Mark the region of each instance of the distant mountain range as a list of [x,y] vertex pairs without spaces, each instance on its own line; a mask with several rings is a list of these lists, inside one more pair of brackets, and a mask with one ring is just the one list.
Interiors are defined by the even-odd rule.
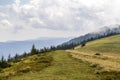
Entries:
[[[0,45],[0,56],[4,55],[6,58],[10,53],[12,57],[13,56],[17,53],[20,54],[21,54],[25,52],[29,52],[33,44],[35,45],[37,49],[43,48],[44,47],[57,46],[57,49],[66,49],[71,48],[75,46],[77,45],[75,44],[81,44],[82,42],[86,42],[97,39],[104,37],[106,37],[112,35],[120,34],[120,25],[115,25],[113,26],[108,26],[107,28],[107,26],[93,32],[77,37],[72,39],[70,38],[41,38],[34,40],[18,41],[17,41],[1,42]],[[74,44],[76,45],[73,45]]]
[[5,56],[7,59],[7,57],[10,53],[12,57],[13,56],[17,53],[17,54],[21,54],[25,52],[29,52],[33,44],[35,45],[37,49],[39,49],[45,47],[50,47],[51,45],[55,46],[67,41],[71,39],[69,38],[38,38],[40,39],[32,40],[20,41],[16,41],[2,42],[0,44],[0,58],[2,55]]

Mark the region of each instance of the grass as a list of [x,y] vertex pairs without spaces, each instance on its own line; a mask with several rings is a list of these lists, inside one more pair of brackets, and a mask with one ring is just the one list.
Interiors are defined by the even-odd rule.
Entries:
[[3,80],[4,77],[7,80],[120,80],[120,44],[120,35],[115,35],[117,36],[113,36],[89,42],[86,46],[82,48],[79,46],[75,47],[75,49],[73,50],[65,50],[67,51],[61,50],[53,51],[48,53],[40,54],[35,55],[27,57],[28,58],[24,58],[19,62],[15,63],[14,62],[12,67],[1,70],[0,71],[0,77],[3,77],[0,80]]
[[[98,78],[98,76],[94,74],[94,70],[96,69],[89,67],[90,66],[86,64],[82,62],[82,61],[71,57],[69,52],[63,51],[54,51],[56,52],[52,52],[53,60],[51,66],[49,66],[39,71],[35,72],[26,73],[23,75],[18,75],[11,77],[10,77],[6,80],[100,80],[100,78]],[[34,66],[36,66],[35,64]]]
[[[72,57],[82,60],[83,62],[87,62],[90,66],[94,68],[95,66],[96,70],[95,73],[101,75],[103,79],[104,80],[119,80],[120,78],[120,35],[115,35],[117,36],[113,36],[105,38],[104,38],[97,40],[89,42],[88,42],[86,46],[82,48],[79,46],[75,47],[75,49],[73,50],[68,50],[66,51],[71,52]],[[95,55],[98,54],[100,55]]]
[[[119,64],[116,60],[115,62],[115,59],[109,58],[110,57],[98,56],[90,54],[87,55],[87,53],[82,53],[75,51],[77,52],[73,51],[75,52],[71,51],[71,52],[75,54],[71,54],[72,56],[72,57],[80,59],[85,62],[86,61],[93,64],[98,64],[99,66],[100,67],[101,67],[104,72],[105,70],[108,71],[115,71],[120,72],[120,62]],[[69,50],[69,52],[70,52],[70,51]]]
[[118,35],[114,36],[108,37],[93,41],[87,43],[85,47],[81,48],[82,47],[78,46],[74,49],[81,51],[89,53],[89,52],[93,52],[106,53],[110,53],[108,54],[112,53],[110,54],[114,53],[115,55],[115,53],[120,54],[120,35]]
[[39,71],[45,68],[46,67],[50,66],[53,59],[50,53],[46,53],[48,54],[39,54],[31,56],[24,58],[19,62],[15,63],[13,63],[11,67],[3,69],[0,74],[0,77],[2,77],[2,79],[6,79],[12,76],[21,75],[28,73]]

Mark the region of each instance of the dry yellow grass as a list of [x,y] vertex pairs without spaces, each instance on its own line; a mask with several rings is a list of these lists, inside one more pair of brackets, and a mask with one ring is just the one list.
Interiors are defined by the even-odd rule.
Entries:
[[110,71],[114,72],[112,71],[119,72],[120,72],[120,64],[119,60],[120,62],[120,57],[118,56],[113,56],[109,55],[111,56],[105,55],[101,54],[103,55],[96,55],[92,53],[88,53],[80,52],[76,50],[67,50],[67,52],[71,52],[72,57],[79,59],[80,59],[84,62],[87,62],[91,64],[97,64],[101,69],[99,70],[103,71],[112,72]]
[[[114,35],[116,36],[112,36],[96,40],[89,42],[87,42],[86,46],[83,47],[79,46],[75,47],[74,50],[68,50],[66,51],[71,52],[71,55],[75,58],[81,59],[83,62],[87,62],[93,65],[94,65],[94,68],[97,64],[97,67],[100,67],[99,71],[104,72],[104,71],[109,72],[113,74],[115,74],[111,72],[119,73],[118,72],[120,73],[120,53],[119,55],[120,51],[120,35]],[[96,55],[97,54],[99,55]]]
[[[96,70],[90,67],[88,66],[90,65],[85,64],[79,60],[77,60],[71,57],[69,52],[67,52],[63,50],[64,51],[60,50],[58,50],[56,51],[50,52],[50,56],[51,55],[53,59],[51,65],[41,70],[35,71],[33,72],[23,73],[20,75],[11,76],[6,79],[7,80],[101,80],[101,76],[99,79],[94,73],[94,70]],[[26,62],[22,64],[24,65],[29,62],[29,60],[33,59],[32,60],[36,59],[36,57],[34,56],[30,56],[32,57],[28,57],[21,62]],[[33,65],[33,66],[42,65],[40,64],[35,64],[37,65]],[[49,58],[48,56],[47,59]]]

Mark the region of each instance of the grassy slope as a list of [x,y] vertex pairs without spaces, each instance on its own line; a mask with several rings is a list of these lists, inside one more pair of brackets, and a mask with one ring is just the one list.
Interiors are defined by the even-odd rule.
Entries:
[[[46,58],[42,58],[41,60],[41,55],[35,55],[24,59],[18,63],[14,64],[11,68],[5,69],[2,75],[5,75],[9,73],[9,72],[13,72],[17,71],[19,73],[15,73],[14,76],[11,76],[6,79],[9,80],[101,80],[102,77],[103,79],[104,80],[119,80],[120,76],[118,75],[120,66],[120,45],[119,46],[120,40],[120,35],[116,35],[118,36],[114,36],[98,40],[89,42],[85,47],[81,48],[79,46],[74,49],[76,50],[68,50],[68,52],[64,51],[54,51],[49,53],[49,55],[42,56]],[[99,75],[97,71],[106,72],[101,75]],[[101,54],[102,55],[95,55],[97,52]],[[28,71],[30,72],[26,72],[26,68]],[[51,59],[50,57],[52,57],[52,61]],[[70,53],[72,56],[71,58]],[[74,59],[76,58],[79,58],[77,59]],[[29,65],[28,67],[26,66]],[[47,65],[46,63],[47,61]],[[98,74],[95,74],[96,73]]]
[[39,71],[51,65],[51,63],[53,59],[51,55],[51,53],[46,53],[48,54],[38,54],[23,58],[21,61],[13,63],[10,63],[13,65],[11,67],[3,69],[0,73],[0,77],[2,77],[2,79],[5,79],[9,77],[10,76],[22,75],[26,73],[29,73]]
[[98,79],[96,75],[94,73],[94,69],[90,67],[86,64],[85,64],[79,60],[77,60],[73,58],[72,59],[70,55],[68,54],[71,54],[65,51],[54,51],[56,52],[52,52],[53,59],[54,59],[51,66],[48,67],[43,69],[43,70],[37,72],[27,73],[23,75],[16,76],[8,78],[8,80],[101,80],[99,79]]
[[108,37],[101,39],[89,42],[87,44],[85,47],[81,48],[79,46],[75,48],[78,50],[86,52],[94,52],[107,53],[120,53],[120,35],[117,35],[115,36]]
[[[101,74],[103,78],[103,80],[119,80],[120,78],[120,74],[119,76],[120,72],[120,35],[115,35],[117,36],[113,36],[97,40],[89,42],[88,42],[86,46],[82,48],[79,46],[78,46],[73,50],[69,50],[67,51],[72,53],[72,57],[77,58],[83,61],[83,62],[87,62],[89,63],[91,67],[96,68],[96,72],[97,74]],[[100,54],[101,55],[96,55],[96,53]]]

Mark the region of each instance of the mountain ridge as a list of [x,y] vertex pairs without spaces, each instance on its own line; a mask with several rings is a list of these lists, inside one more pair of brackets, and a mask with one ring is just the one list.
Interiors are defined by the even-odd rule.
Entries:
[[0,43],[0,56],[2,56],[2,55],[6,57],[6,59],[8,55],[11,54],[11,56],[13,56],[17,53],[18,54],[23,54],[25,52],[29,52],[33,44],[35,45],[37,49],[39,49],[45,47],[55,46],[60,44],[69,40],[71,38],[49,38],[47,39],[42,39],[44,40],[39,39],[29,40],[21,41],[3,42]]
[[69,44],[73,43],[77,44],[83,42],[81,41],[85,41],[92,38],[96,38],[95,39],[100,37],[101,39],[102,36],[106,36],[113,35],[120,34],[120,25],[114,25],[114,27],[104,27],[99,29],[99,30],[89,33],[86,34],[72,39],[67,42],[63,43],[64,44]]

